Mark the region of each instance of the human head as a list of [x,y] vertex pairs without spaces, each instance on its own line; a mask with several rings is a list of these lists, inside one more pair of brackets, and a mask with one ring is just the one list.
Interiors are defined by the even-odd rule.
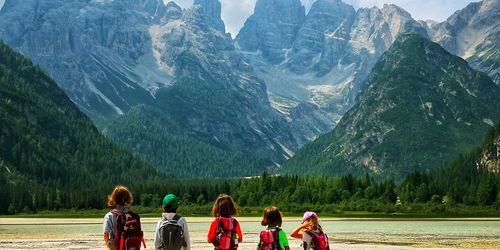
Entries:
[[309,220],[309,219],[314,217],[317,218],[317,214],[315,212],[307,211],[306,211],[303,216],[302,223],[303,223]]
[[269,226],[273,227],[277,226],[281,226],[282,222],[282,215],[278,208],[273,206],[272,206],[264,209],[263,216],[261,223],[262,226]]
[[178,197],[173,194],[167,194],[164,198],[162,204],[163,210],[167,213],[173,213],[177,212],[178,207],[180,200]]
[[220,216],[224,217],[228,217],[237,215],[237,209],[235,204],[233,200],[229,195],[225,194],[220,194],[214,203],[212,210],[213,216],[216,217]]
[[114,208],[118,206],[127,206],[133,203],[133,196],[131,192],[129,191],[127,187],[121,185],[117,185],[114,189],[110,195],[108,195],[108,201],[107,203],[110,208]]
[[309,228],[312,230],[317,230],[322,232],[323,230],[321,226],[318,221],[318,217],[316,213],[314,212],[308,211],[304,213],[302,221],[302,224],[307,223],[309,224]]

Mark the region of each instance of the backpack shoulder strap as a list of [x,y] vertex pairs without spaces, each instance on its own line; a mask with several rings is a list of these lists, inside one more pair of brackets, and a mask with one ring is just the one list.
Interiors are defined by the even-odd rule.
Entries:
[[178,222],[182,217],[178,214],[175,214],[175,216],[171,219],[176,221]]
[[122,215],[122,213],[116,209],[111,210],[111,213],[117,215],[117,216]]

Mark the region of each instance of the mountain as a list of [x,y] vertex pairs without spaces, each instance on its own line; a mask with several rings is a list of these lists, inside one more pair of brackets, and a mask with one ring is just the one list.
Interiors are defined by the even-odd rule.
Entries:
[[500,121],[495,127],[491,129],[487,135],[480,152],[477,162],[483,167],[487,170],[492,173],[496,173],[496,174],[500,173]]
[[358,96],[356,104],[345,115],[333,131],[304,146],[283,168],[283,173],[308,173],[312,175],[340,175],[349,173],[358,174],[368,173],[389,178],[401,179],[413,171],[423,171],[436,168],[460,153],[465,152],[480,143],[479,139],[493,122],[500,118],[500,89],[484,74],[471,69],[466,61],[449,53],[441,47],[416,34],[404,34],[399,37],[388,51],[382,55],[365,83],[366,89]]
[[144,156],[151,162],[165,169],[180,178],[213,177],[217,178],[226,177],[242,177],[253,176],[275,168],[274,162],[234,150],[226,149],[199,140],[195,137],[184,132],[181,125],[177,124],[164,114],[161,109],[152,106],[140,105],[133,108],[125,115],[116,120],[103,131],[105,135],[132,151]]
[[494,206],[499,204],[500,200],[500,165],[499,161],[500,139],[500,123],[497,123],[494,127],[490,128],[481,146],[474,149],[466,154],[458,156],[451,161],[446,163],[440,168],[428,173],[414,173],[405,178],[401,185],[400,198],[403,203],[411,203],[415,202],[424,203],[436,201],[448,205],[453,205],[459,203],[466,205]]
[[48,73],[66,92],[75,103],[95,120],[101,122],[122,114],[134,105],[147,103],[154,100],[154,94],[159,87],[168,85],[171,77],[167,67],[158,63],[151,47],[151,37],[149,28],[152,24],[164,22],[172,13],[168,12],[162,1],[152,0],[95,1],[77,0],[41,0],[31,0],[25,1],[7,0],[0,13],[0,37],[8,44],[46,69]]
[[[256,75],[264,80],[272,96],[280,97],[269,99],[275,107],[286,106],[292,109],[301,104],[306,104],[316,106],[327,122],[325,128],[332,128],[342,116],[354,103],[355,98],[362,88],[363,82],[381,54],[387,50],[399,33],[411,31],[427,36],[427,32],[419,23],[412,19],[409,13],[394,5],[386,5],[382,8],[361,8],[356,12],[353,7],[338,0],[321,0],[315,1],[303,22],[301,15],[289,10],[299,9],[297,1],[286,1],[290,5],[284,8],[281,1],[270,1],[258,0],[255,11],[245,24],[236,38],[236,43],[243,54],[250,60]],[[289,29],[279,29],[277,24],[288,25]],[[288,20],[294,15],[296,22],[292,24]],[[276,52],[271,54],[269,48]]]
[[473,68],[487,73],[495,83],[500,84],[500,47],[499,43],[500,39],[500,2],[496,0],[483,0],[483,1],[470,4],[463,9],[456,12],[445,21],[441,23],[432,25],[428,28],[430,33],[432,33],[432,40],[440,44],[450,52],[467,60]]
[[293,43],[299,29],[303,23],[305,18],[305,7],[301,4],[300,0],[258,0],[255,5],[254,14],[249,17],[235,39],[238,46],[245,51],[258,51],[262,53],[262,56],[272,63],[280,63],[286,58],[286,49],[290,49]]
[[[265,83],[254,75],[251,64],[235,49],[230,35],[220,28],[220,7],[216,8],[218,12],[207,15],[207,9],[214,9],[209,3],[218,3],[217,0],[210,1],[195,1],[194,6],[183,12],[181,17],[169,21],[162,25],[155,25],[150,28],[155,31],[154,49],[163,63],[175,69],[175,76],[170,86],[159,89],[155,95],[155,100],[141,111],[161,110],[154,115],[162,116],[150,121],[155,124],[159,119],[164,129],[157,127],[158,131],[176,131],[178,136],[194,139],[200,143],[212,145],[229,153],[247,154],[249,159],[266,158],[278,163],[290,158],[295,150],[325,129],[321,125],[322,117],[312,112],[302,112],[298,109],[288,110],[278,110],[272,107],[269,101]],[[128,112],[124,119],[120,119],[107,130],[113,132],[109,133],[116,141],[134,149],[133,144],[149,145],[145,137],[127,133],[118,134],[113,131],[128,131],[127,124],[131,124]],[[240,169],[241,174],[246,174],[251,169],[253,174],[257,174],[270,165],[268,163],[257,167],[250,167],[246,169]],[[143,150],[147,159],[158,157]],[[314,111],[315,107],[305,106],[301,109]],[[225,169],[235,168],[235,164],[226,164]],[[161,165],[167,168],[182,168],[187,166],[167,166]],[[216,171],[219,176],[226,176],[226,172]],[[144,113],[144,117],[153,119],[153,115]],[[171,151],[166,151],[162,155],[170,155]],[[169,145],[164,145],[163,149],[168,149]],[[287,117],[284,112],[292,113]],[[122,126],[123,130],[115,128]],[[136,111],[129,115],[134,116]],[[170,136],[167,132],[164,136]],[[221,159],[223,163],[228,161]]]
[[[112,119],[126,114],[135,105],[146,105],[158,108],[178,124],[183,124],[182,132],[202,142],[214,145],[225,150],[242,152],[269,158],[279,163],[292,156],[294,151],[320,133],[331,127],[322,116],[317,116],[317,106],[304,105],[296,109],[275,109],[269,102],[265,83],[254,75],[251,64],[236,50],[230,35],[225,30],[220,11],[220,2],[216,0],[196,0],[191,8],[183,10],[173,2],[164,5],[161,0],[93,1],[80,0],[62,1],[33,0],[21,2],[8,0],[0,15],[0,35],[9,44],[44,67],[68,93],[70,97],[102,127],[106,127]],[[312,115],[300,111],[305,109],[311,110]],[[164,124],[167,129],[171,124]]]
[[[30,61],[0,42],[0,149],[0,213],[20,211],[24,210],[29,211],[33,208],[47,209],[68,208],[101,208],[104,203],[93,194],[98,193],[104,196],[114,184],[122,183],[136,188],[142,183],[157,184],[172,176],[117,146],[102,136],[92,123],[70,100],[51,78],[47,76],[40,67],[33,65]],[[66,203],[61,203],[63,199]]]

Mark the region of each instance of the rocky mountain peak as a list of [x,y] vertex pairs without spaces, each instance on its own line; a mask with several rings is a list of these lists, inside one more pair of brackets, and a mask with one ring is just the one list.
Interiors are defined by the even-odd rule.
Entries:
[[225,25],[221,18],[221,4],[219,0],[195,0],[193,5],[197,5],[201,7],[205,16],[205,18],[208,24],[212,27],[220,31],[225,32]]
[[440,44],[449,51],[469,61],[472,67],[488,74],[496,83],[500,85],[500,46],[498,42],[500,38],[500,1],[496,0],[485,0],[481,2],[470,3],[463,9],[456,12],[445,21],[432,27],[429,29],[432,36],[432,40]]
[[286,173],[301,173],[307,166],[309,174],[326,175],[362,174],[367,173],[399,179],[414,171],[422,171],[438,168],[442,163],[475,146],[492,122],[500,117],[500,89],[485,75],[470,68],[464,60],[451,54],[438,45],[416,34],[405,33],[399,36],[389,50],[381,56],[366,81],[364,90],[358,97],[355,106],[345,114],[334,130],[300,149],[284,167]]
[[381,11],[386,21],[390,28],[391,35],[393,40],[397,37],[396,36],[402,32],[412,32],[417,33],[427,38],[428,37],[427,32],[422,26],[422,25],[412,18],[411,14],[405,10],[398,6],[393,4],[385,4],[381,10]]
[[273,63],[277,63],[282,62],[285,58],[285,49],[291,48],[297,32],[305,20],[305,7],[301,4],[300,0],[258,0],[255,7],[253,15],[249,17],[236,38],[236,42],[241,49],[247,51],[260,51],[266,59]]
[[173,19],[180,19],[182,16],[182,8],[173,1],[171,1],[167,3],[165,7],[165,14],[166,18],[170,20]]
[[339,59],[349,38],[350,31],[355,18],[356,13],[353,7],[337,0],[318,0],[312,5],[303,25],[298,32],[293,47],[291,59],[288,63],[290,70],[295,73],[302,74],[311,70],[317,71],[319,75],[324,75],[329,72]]

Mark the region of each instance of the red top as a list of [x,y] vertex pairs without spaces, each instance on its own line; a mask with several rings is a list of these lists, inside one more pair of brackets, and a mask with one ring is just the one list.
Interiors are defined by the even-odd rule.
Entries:
[[[207,237],[208,239],[208,243],[213,243],[216,236],[216,232],[218,224],[218,218],[216,218],[211,224],[208,233]],[[236,219],[235,228],[236,233],[238,236],[239,242],[242,242],[243,238],[243,237],[240,225],[238,221]]]

